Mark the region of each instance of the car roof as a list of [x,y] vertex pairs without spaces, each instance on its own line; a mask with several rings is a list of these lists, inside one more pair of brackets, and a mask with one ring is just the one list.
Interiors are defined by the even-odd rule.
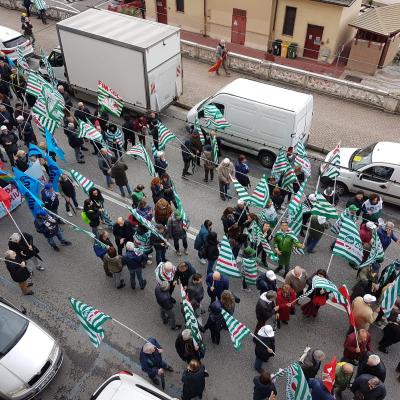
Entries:
[[305,104],[306,104],[310,101],[311,95],[302,93],[255,81],[241,78],[239,78],[230,83],[218,91],[218,94],[221,93],[229,94],[247,99],[264,104],[294,112],[303,110]]
[[374,148],[372,156],[372,163],[380,163],[393,164],[400,165],[400,156],[399,158],[400,150],[400,143],[392,142],[378,142]]
[[10,40],[14,39],[20,36],[22,36],[21,33],[10,28],[3,26],[0,25],[0,39],[2,42],[6,42]]

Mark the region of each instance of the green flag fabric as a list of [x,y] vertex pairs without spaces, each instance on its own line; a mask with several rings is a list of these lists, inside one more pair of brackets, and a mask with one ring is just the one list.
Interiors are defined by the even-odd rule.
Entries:
[[90,180],[81,174],[77,171],[71,168],[70,172],[71,176],[76,183],[81,187],[86,194],[89,194],[90,189],[91,189],[95,186],[93,181]]
[[98,348],[101,342],[104,337],[104,331],[102,326],[106,321],[111,320],[111,317],[96,309],[74,298],[70,298],[70,303],[73,309],[81,323],[84,329],[88,335],[90,340],[95,347]]
[[400,294],[400,283],[399,285],[400,275],[395,281],[388,285],[384,291],[383,292],[381,304],[382,310],[384,314],[387,318],[390,316],[391,312],[399,294]]
[[251,331],[242,323],[237,320],[222,308],[221,312],[226,324],[228,330],[230,334],[235,350],[238,351],[242,348],[242,342],[247,336],[251,334]]
[[217,130],[222,130],[232,125],[224,118],[224,117],[220,110],[215,105],[210,103],[204,107],[204,117],[206,120],[206,126],[209,128]]
[[361,269],[376,262],[382,262],[384,259],[384,252],[381,241],[379,237],[376,229],[374,229],[372,233],[372,244],[367,260],[357,268]]
[[258,274],[257,265],[255,257],[251,257],[253,258],[242,258],[242,274],[244,279],[246,283],[252,285],[256,285],[257,276]]
[[219,152],[217,139],[215,135],[210,135],[211,137],[211,155],[213,163],[217,166],[219,163],[219,159],[218,154]]
[[23,46],[18,46],[17,49],[16,54],[17,52],[17,63],[19,67],[25,70],[29,70],[29,65],[25,58],[24,51],[22,47]]
[[328,219],[330,218],[335,219],[339,218],[338,217],[337,212],[335,207],[327,201],[323,195],[318,193],[317,195],[316,193],[316,202],[315,202],[311,211],[311,215],[315,215],[325,217]]
[[158,148],[160,151],[164,151],[167,144],[172,141],[176,139],[176,136],[164,125],[160,122],[158,122]]
[[41,61],[46,68],[50,82],[55,89],[58,84],[58,82],[55,76],[54,70],[53,69],[48,60],[48,58],[44,51],[41,48],[40,53],[41,57]]
[[177,205],[177,210],[179,211],[183,224],[183,225],[186,230],[189,226],[189,220],[185,211],[181,200],[176,189],[175,185],[173,183],[173,191]]
[[267,179],[265,175],[263,175],[256,187],[251,195],[250,201],[253,205],[257,207],[264,208],[266,205],[269,199],[269,189]]
[[233,180],[233,185],[237,193],[238,197],[242,200],[247,203],[250,203],[251,201],[251,197],[248,193],[246,189],[234,178],[232,176]]
[[136,145],[131,147],[126,153],[127,155],[139,157],[141,159],[145,162],[148,169],[149,173],[151,176],[156,177],[157,175],[155,171],[154,165],[151,159],[143,145],[140,143]]
[[289,164],[285,150],[281,149],[279,152],[277,157],[274,163],[270,174],[278,179],[280,176],[286,169],[289,165]]
[[281,189],[287,189],[291,192],[293,192],[293,186],[292,186],[294,182],[297,182],[297,178],[293,168],[289,163],[283,172],[283,175],[281,185]]
[[297,363],[292,363],[287,369],[286,395],[286,400],[312,400],[312,398],[308,384],[300,365]]
[[98,104],[108,111],[112,114],[119,117],[121,114],[123,107],[123,102],[119,95],[106,84],[99,80],[98,83]]
[[321,174],[322,177],[327,177],[331,179],[335,179],[340,173],[340,142],[331,153],[329,157],[328,162],[322,165]]
[[228,239],[226,235],[224,235],[221,244],[218,258],[216,262],[216,271],[220,272],[221,274],[226,275],[231,277],[240,278],[241,274],[238,268]]

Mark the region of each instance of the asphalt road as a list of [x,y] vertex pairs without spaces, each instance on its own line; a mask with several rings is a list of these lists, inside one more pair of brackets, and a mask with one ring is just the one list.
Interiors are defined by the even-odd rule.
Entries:
[[[106,337],[100,349],[93,348],[74,315],[68,303],[68,297],[73,296],[94,306],[134,329],[146,337],[155,336],[165,348],[165,357],[177,371],[167,375],[167,393],[179,397],[181,385],[180,378],[185,366],[175,353],[174,342],[177,334],[162,324],[154,295],[154,264],[146,267],[144,274],[148,282],[146,289],[133,291],[128,286],[121,290],[115,290],[111,279],[105,276],[100,262],[94,255],[90,239],[65,225],[66,236],[74,244],[55,253],[42,236],[35,233],[31,216],[25,205],[21,205],[13,214],[21,229],[33,233],[46,265],[46,272],[35,272],[34,279],[35,296],[21,297],[18,287],[11,281],[3,262],[0,267],[0,294],[15,303],[23,305],[28,309],[28,315],[44,327],[57,338],[65,352],[65,361],[58,375],[39,398],[44,399],[88,399],[95,389],[113,373],[127,369],[141,374],[138,357],[142,341],[120,326],[108,322],[105,327]],[[299,311],[276,335],[276,356],[266,368],[272,372],[298,359],[306,345],[321,347],[330,359],[335,355],[340,358],[347,325],[347,318],[343,311],[329,305],[322,309],[318,317],[313,320],[305,319]],[[234,200],[225,203],[219,199],[216,182],[206,185],[203,181],[203,169],[197,170],[189,180],[180,179],[182,164],[179,143],[174,142],[167,149],[168,171],[173,178],[191,222],[189,237],[190,254],[178,259],[173,251],[169,251],[168,258],[175,263],[181,260],[189,260],[199,272],[205,273],[205,267],[198,262],[193,246],[193,240],[200,225],[207,218],[212,220],[220,239],[222,235],[221,213],[225,207],[234,204]],[[250,399],[252,395],[252,379],[256,374],[253,369],[254,353],[252,341],[248,338],[240,352],[234,352],[228,334],[223,332],[220,346],[212,345],[208,331],[204,336],[207,351],[204,362],[210,374],[204,399]],[[243,300],[236,306],[235,317],[253,329],[255,325],[255,305],[259,293],[254,290],[249,293],[241,292],[239,280],[231,279],[231,289]],[[77,165],[62,132],[58,131],[56,135],[61,145],[66,151],[69,162],[60,164],[64,169],[74,168],[104,187],[105,182],[97,167],[97,159],[86,152],[86,165]],[[300,264],[310,273],[321,267],[326,267],[330,256],[329,247],[332,237],[324,237],[314,255],[294,256],[291,264]],[[147,196],[151,198],[149,187],[150,178],[142,162],[125,156],[129,168],[128,175],[132,187],[140,183],[145,184]],[[394,369],[398,362],[399,345],[392,347],[389,355],[380,354],[388,369],[387,386],[389,399],[396,398],[395,391],[398,385]],[[335,256],[330,273],[331,279],[338,285],[346,282],[350,287],[355,279],[355,272],[343,261]],[[163,122],[183,140],[186,134],[183,123],[184,111],[171,106]],[[106,204],[113,218],[127,215],[122,199],[116,191],[111,195],[107,193]],[[6,249],[8,236],[16,230],[7,218],[0,221],[1,251]],[[264,171],[255,159],[250,158],[252,187]],[[373,347],[377,348],[381,333],[378,328],[372,327]],[[79,217],[67,217],[61,200],[60,215],[78,224],[83,225]],[[400,253],[394,245],[387,252],[387,257],[394,258]],[[279,398],[283,398],[284,380],[278,382]],[[238,153],[223,149],[224,156],[235,158]],[[311,180],[307,192],[314,191],[315,179]],[[385,212],[395,214],[395,208],[385,207]],[[80,191],[77,199],[82,204],[84,197]],[[319,163],[313,163],[314,176]],[[124,269],[124,279],[128,281],[128,274]]]

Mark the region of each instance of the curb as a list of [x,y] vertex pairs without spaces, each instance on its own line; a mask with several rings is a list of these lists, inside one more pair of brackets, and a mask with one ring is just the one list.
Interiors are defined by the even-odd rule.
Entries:
[[[317,146],[311,144],[307,144],[307,146],[306,146],[309,150],[317,152],[325,155],[329,153],[330,150]],[[184,103],[182,103],[178,101],[177,101],[173,104],[178,107],[186,110],[190,110],[192,107]]]

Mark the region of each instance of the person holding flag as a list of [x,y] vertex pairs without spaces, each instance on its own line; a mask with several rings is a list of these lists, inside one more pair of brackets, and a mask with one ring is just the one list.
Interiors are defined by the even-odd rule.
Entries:
[[354,370],[353,365],[345,361],[341,361],[336,364],[335,377],[334,388],[334,392],[337,398],[340,399],[342,398],[342,394],[346,389],[350,388],[350,384],[353,376]]
[[329,292],[321,288],[317,288],[313,289],[312,281],[315,276],[320,277],[328,279],[326,270],[322,269],[318,269],[307,281],[308,288],[307,289],[307,293],[312,290],[308,295],[310,301],[302,305],[301,308],[304,316],[309,317],[316,317],[318,313],[320,307],[326,304],[326,302],[329,297]]
[[7,270],[10,272],[11,279],[19,285],[23,295],[33,295],[34,293],[29,287],[33,285],[33,283],[27,281],[31,276],[31,274],[26,266],[26,262],[21,258],[23,257],[18,256],[16,252],[12,250],[7,250],[4,257]]
[[255,358],[254,369],[261,373],[263,364],[264,363],[268,362],[269,359],[275,355],[275,335],[272,326],[267,323],[259,329],[253,339],[255,346]]

